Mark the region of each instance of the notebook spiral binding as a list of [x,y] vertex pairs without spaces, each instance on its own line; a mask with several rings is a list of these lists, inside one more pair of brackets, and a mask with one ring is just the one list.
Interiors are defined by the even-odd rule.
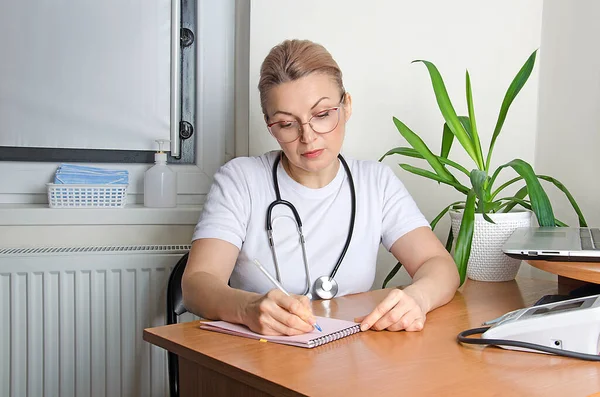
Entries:
[[312,340],[308,343],[309,347],[316,347],[325,344],[329,343],[336,340],[360,332],[360,324],[356,324],[356,325],[338,332],[320,337]]

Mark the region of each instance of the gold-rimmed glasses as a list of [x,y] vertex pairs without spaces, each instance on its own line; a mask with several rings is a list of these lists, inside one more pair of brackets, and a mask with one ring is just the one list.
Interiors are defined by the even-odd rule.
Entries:
[[[302,134],[302,127],[307,124],[308,124],[313,131],[318,134],[326,134],[332,131],[338,126],[340,117],[340,108],[342,107],[342,103],[340,100],[340,105],[335,107],[324,109],[313,115],[306,123],[302,123],[298,120],[291,120],[279,121],[267,124],[267,127],[272,136],[280,143],[290,143],[298,139]],[[342,100],[344,96],[342,95]]]

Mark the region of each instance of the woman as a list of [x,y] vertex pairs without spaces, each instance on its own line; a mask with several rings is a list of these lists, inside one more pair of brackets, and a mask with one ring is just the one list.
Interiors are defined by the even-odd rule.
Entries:
[[[338,291],[336,296],[370,290],[374,280],[378,247],[381,242],[404,266],[413,279],[413,284],[403,289],[393,289],[371,313],[360,319],[361,329],[418,331],[423,328],[427,312],[448,302],[453,296],[459,283],[458,273],[451,257],[434,234],[408,192],[389,167],[374,161],[356,161],[339,156],[345,133],[345,126],[352,113],[352,97],[344,91],[340,68],[324,47],[309,41],[292,40],[283,42],[272,49],[262,64],[259,85],[261,105],[267,127],[282,149],[257,157],[234,159],[220,168],[216,175],[194,235],[192,248],[182,283],[184,302],[187,309],[203,317],[244,324],[254,331],[266,335],[293,335],[310,332],[315,322],[307,295],[318,298],[317,293]],[[290,297],[276,288],[253,262],[255,258],[292,293]],[[294,205],[302,222],[302,229],[297,228],[293,210],[286,203],[275,205],[267,217],[268,206],[278,198]],[[265,226],[268,221],[272,230],[273,250]],[[305,248],[300,243],[299,230],[305,237]]]

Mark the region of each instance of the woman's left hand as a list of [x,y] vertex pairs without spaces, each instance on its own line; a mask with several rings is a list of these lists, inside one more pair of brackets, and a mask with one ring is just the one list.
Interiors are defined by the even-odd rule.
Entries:
[[403,290],[397,289],[392,290],[377,306],[370,314],[355,319],[355,321],[361,323],[361,330],[365,331],[369,329],[377,330],[402,331],[419,331],[423,329],[426,317],[427,310],[420,294],[409,286]]

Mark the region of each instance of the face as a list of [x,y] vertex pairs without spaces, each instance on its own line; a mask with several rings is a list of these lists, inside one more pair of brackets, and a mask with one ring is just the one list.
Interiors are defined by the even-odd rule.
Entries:
[[[291,166],[308,173],[321,173],[337,166],[337,156],[341,149],[345,133],[345,125],[351,114],[351,100],[348,93],[344,104],[340,104],[342,94],[338,86],[330,76],[323,74],[311,74],[300,79],[278,85],[269,92],[266,106],[268,115],[265,119],[267,124],[278,123],[285,128],[296,127],[294,131],[289,130],[285,133],[299,135],[298,139],[287,143],[279,143]],[[309,119],[316,131],[324,131],[322,125],[328,126],[327,118],[336,117],[339,111],[339,121],[334,129],[327,133],[319,133],[314,131],[309,124]],[[338,106],[339,110],[330,110]],[[292,124],[288,122],[297,122]]]

